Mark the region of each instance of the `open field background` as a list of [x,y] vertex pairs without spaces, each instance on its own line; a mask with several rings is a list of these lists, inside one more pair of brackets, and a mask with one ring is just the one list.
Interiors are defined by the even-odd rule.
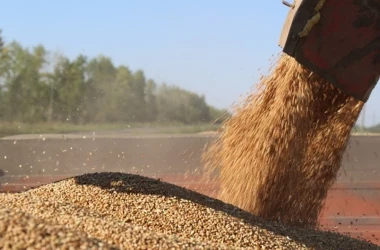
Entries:
[[179,123],[132,123],[88,124],[78,125],[70,123],[32,123],[0,122],[0,137],[24,134],[56,134],[79,133],[84,133],[97,134],[101,133],[112,134],[167,134],[190,133],[196,133],[208,131],[216,131],[220,126],[220,124],[206,123],[183,124]]

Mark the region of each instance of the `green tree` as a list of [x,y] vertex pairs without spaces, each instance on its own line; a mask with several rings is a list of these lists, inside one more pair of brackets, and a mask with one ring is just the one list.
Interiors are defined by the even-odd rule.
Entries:
[[213,123],[218,124],[220,124],[227,120],[231,115],[229,111],[224,109],[218,109],[212,106],[210,106],[210,115]]
[[133,114],[134,112],[133,119],[136,121],[144,121],[146,118],[146,102],[145,98],[146,80],[144,73],[142,70],[137,70],[133,75],[132,80],[131,91],[133,107]]
[[4,39],[2,35],[2,31],[0,28],[0,119],[4,119],[6,103],[5,102],[4,90],[5,78],[7,73],[8,61],[7,51],[5,47],[5,43]]
[[94,107],[90,107],[96,117],[90,119],[99,122],[105,122],[114,120],[115,106],[114,108],[113,101],[114,95],[116,88],[115,84],[116,80],[116,74],[117,72],[110,58],[103,56],[99,56],[91,60],[88,64],[86,72],[88,77],[88,83],[93,85],[88,93],[95,94],[95,99],[90,105]]
[[155,82],[151,79],[147,81],[146,86],[145,94],[146,112],[146,120],[152,122],[152,121],[156,121],[157,117],[157,105],[156,90],[157,86]]
[[134,99],[133,89],[132,85],[133,83],[132,74],[130,70],[125,66],[120,66],[117,68],[116,87],[117,95],[115,99],[115,106],[117,106],[118,116],[120,121],[126,122],[130,122],[134,120],[135,110],[136,109]]
[[4,48],[4,44],[5,46],[4,40],[2,34],[2,29],[0,29],[0,50],[1,52]]
[[80,54],[72,63],[68,58],[62,57],[55,66],[54,73],[54,109],[55,119],[64,122],[69,122],[78,123],[83,122],[84,95],[85,87],[85,70],[87,58]]
[[205,96],[200,96],[194,93],[188,93],[189,116],[189,117],[187,122],[191,123],[192,122],[209,122],[211,119],[209,107],[206,102],[205,100]]
[[46,49],[41,45],[35,47],[32,52],[24,48],[16,42],[12,42],[7,48],[8,64],[8,70],[4,85],[5,89],[4,93],[4,97],[7,104],[7,115],[10,120],[16,120],[28,122],[33,122],[46,120],[46,109],[48,101],[47,97],[48,87],[41,77],[41,71],[46,61]]
[[179,122],[187,124],[203,122],[209,122],[211,119],[209,108],[210,107],[206,104],[204,96],[200,96],[194,93],[187,91],[175,86],[169,86],[165,84],[159,87],[157,95],[157,102],[158,106],[159,120],[164,121],[172,121]]
[[101,55],[90,60],[82,54],[74,59],[70,59],[61,54],[56,62],[47,59],[49,54],[41,44],[30,49],[22,47],[18,42],[5,43],[0,29],[0,119],[12,121],[31,122],[55,122],[85,123],[96,122],[100,123],[109,122],[151,122],[155,121],[168,122],[178,122],[187,124],[213,121],[222,122],[225,116],[226,111],[217,109],[208,105],[204,96],[174,86],[158,85],[151,79],[147,80],[143,70],[132,72],[127,66],[121,65],[116,68],[110,58]]

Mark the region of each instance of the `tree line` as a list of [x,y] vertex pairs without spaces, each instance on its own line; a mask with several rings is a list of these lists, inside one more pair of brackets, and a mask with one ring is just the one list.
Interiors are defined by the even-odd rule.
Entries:
[[40,122],[66,122],[78,124],[95,123],[140,122],[180,123],[187,124],[209,122],[215,121],[221,123],[225,118],[228,111],[218,109],[207,104],[205,97],[178,87],[165,84],[158,84],[152,79],[147,79],[142,70],[132,71],[125,65],[115,66],[110,58],[102,55],[95,58],[89,58],[82,54],[78,55],[75,59],[70,59],[62,55],[54,55],[46,50],[42,44],[29,49],[24,47],[16,41],[5,43],[0,30],[0,117],[2,121],[35,123]]

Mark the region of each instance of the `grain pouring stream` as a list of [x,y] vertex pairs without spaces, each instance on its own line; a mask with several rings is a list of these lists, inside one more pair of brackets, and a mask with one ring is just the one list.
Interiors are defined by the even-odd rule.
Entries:
[[[221,200],[230,203],[261,217],[291,225],[307,227],[316,227],[318,218],[329,189],[335,180],[353,127],[364,104],[344,93],[316,74],[305,68],[289,56],[282,54],[269,75],[261,79],[258,92],[251,93],[241,105],[236,106],[236,114],[226,121],[219,138],[206,147],[203,158],[208,174],[206,178],[218,178],[221,190],[219,196]],[[218,175],[210,175],[216,171]]]

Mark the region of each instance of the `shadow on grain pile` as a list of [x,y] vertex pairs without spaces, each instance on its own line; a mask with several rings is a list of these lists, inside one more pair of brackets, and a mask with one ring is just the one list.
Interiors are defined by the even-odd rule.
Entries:
[[[80,185],[93,186],[98,187],[110,193],[125,193],[129,195],[135,195],[158,196],[186,200],[228,215],[243,222],[247,225],[252,227],[266,230],[274,234],[283,236],[289,240],[306,247],[306,249],[380,249],[377,245],[360,239],[356,239],[340,234],[334,232],[320,231],[312,229],[304,229],[288,226],[284,226],[275,222],[269,222],[234,206],[187,189],[156,179],[131,174],[119,173],[106,173],[101,173],[87,174],[74,177],[76,184]],[[300,249],[291,247],[285,249]],[[192,223],[201,223],[199,220]],[[186,207],[181,209],[187,209]]]

